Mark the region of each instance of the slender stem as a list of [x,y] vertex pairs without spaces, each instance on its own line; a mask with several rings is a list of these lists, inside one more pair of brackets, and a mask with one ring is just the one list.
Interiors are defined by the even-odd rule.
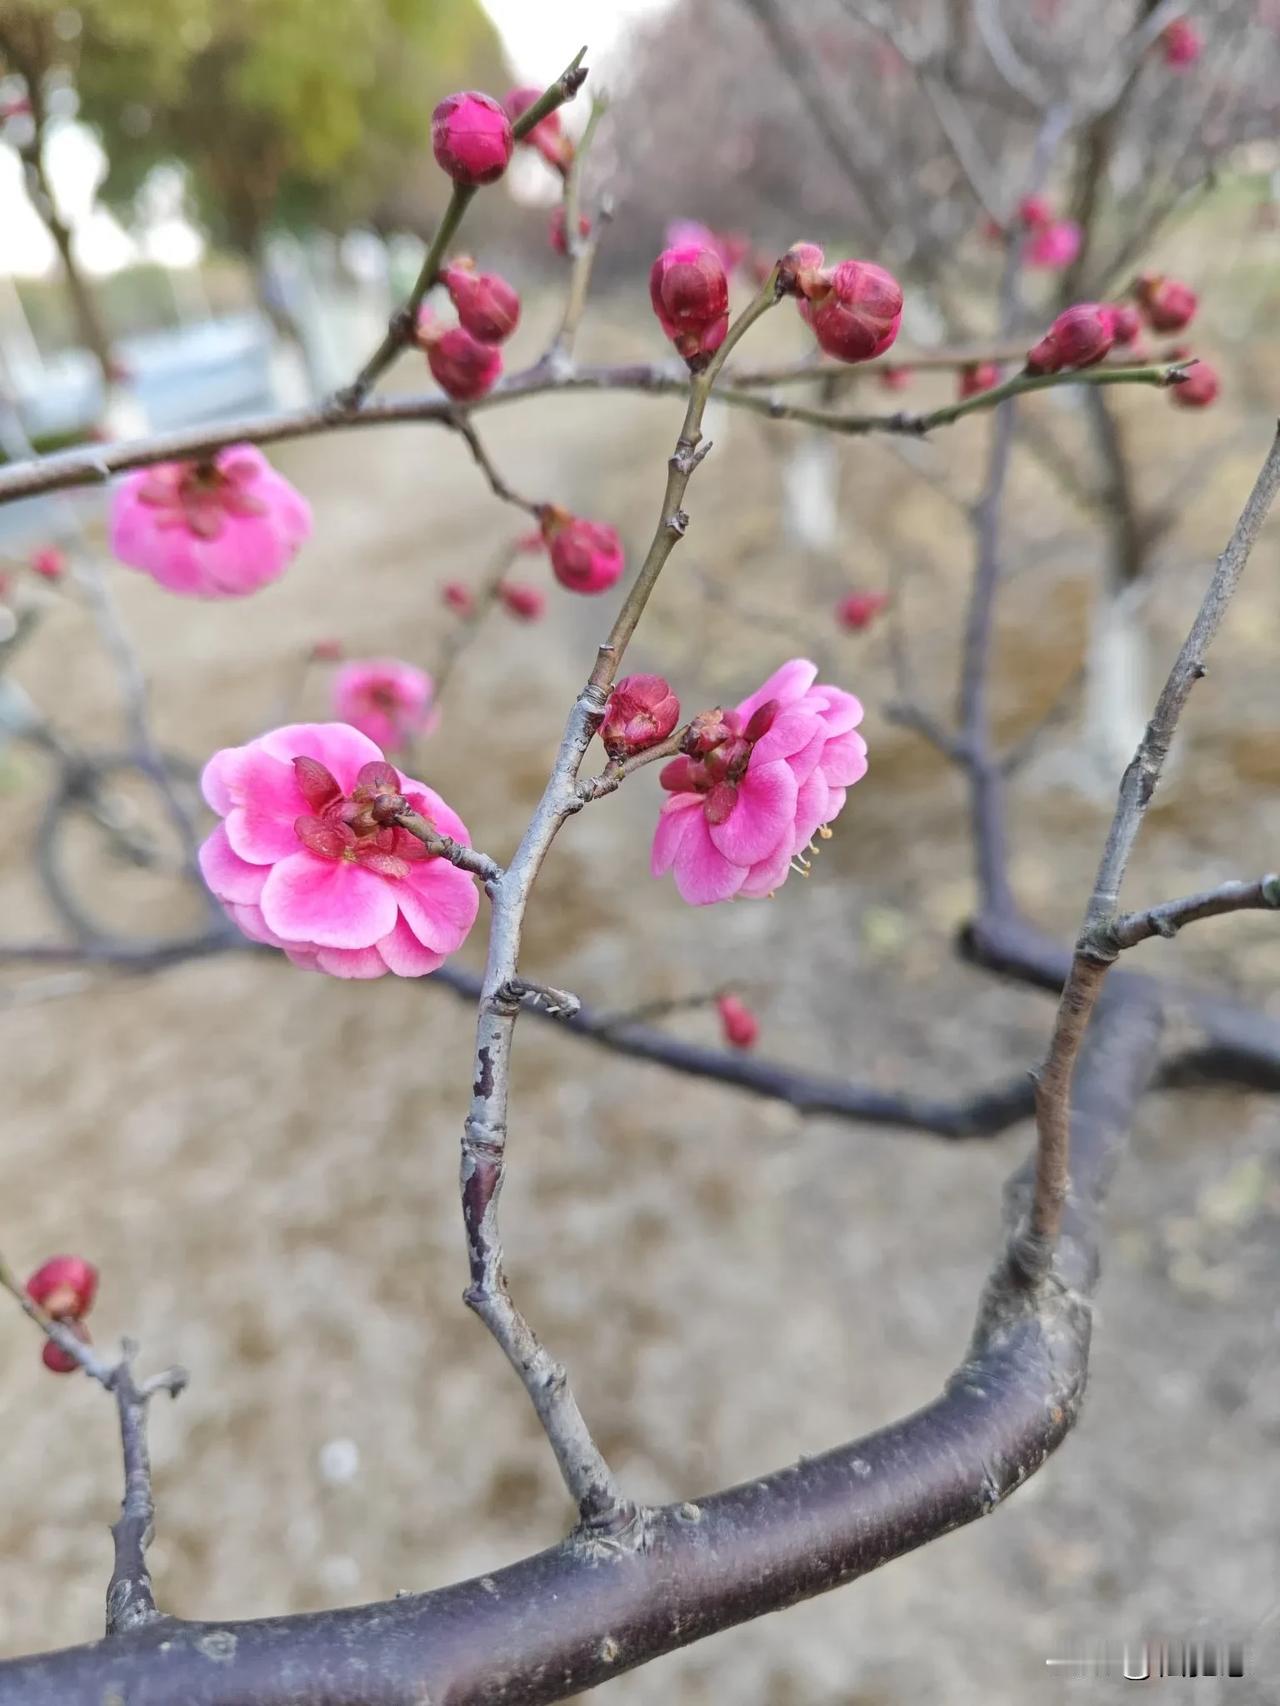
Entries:
[[1208,890],[1117,917],[1107,930],[1107,940],[1117,950],[1125,950],[1155,936],[1171,939],[1186,924],[1243,910],[1274,910],[1280,907],[1280,877],[1272,873],[1250,882],[1230,881]]
[[602,203],[587,235],[581,236],[578,229],[583,163],[607,106],[605,99],[599,96],[594,99],[586,127],[577,145],[566,180],[563,204],[566,252],[572,263],[568,293],[561,323],[543,359],[552,366],[563,363],[571,354],[577,331],[586,306],[592,269],[605,223],[612,217],[612,207]]
[[138,1346],[126,1339],[121,1359],[111,1374],[111,1387],[117,1403],[124,1473],[124,1488],[120,1516],[113,1526],[114,1564],[106,1595],[106,1634],[110,1637],[139,1627],[160,1616],[145,1555],[153,1537],[155,1516],[147,1432],[148,1407],[151,1397],[161,1389],[176,1398],[186,1385],[186,1372],[175,1367],[139,1386],[132,1372]]
[[498,881],[503,874],[501,866],[488,855],[472,847],[463,845],[437,831],[429,821],[413,810],[404,810],[396,814],[394,822],[418,840],[433,854],[482,879],[486,887]]
[[[337,393],[328,409],[342,413],[358,410],[371,389],[401,351],[411,343],[422,302],[437,280],[443,262],[477,187],[455,183],[448,205],[430,244],[412,291],[393,315],[383,339],[350,385]],[[545,117],[574,96],[587,74],[581,63],[587,50],[582,48],[561,75],[511,126],[517,141]]]
[[[1024,1266],[1027,1279],[1037,1279],[1049,1266],[1060,1231],[1069,1184],[1071,1094],[1078,1057],[1090,1017],[1119,944],[1113,938],[1118,895],[1132,849],[1159,780],[1180,717],[1196,681],[1205,675],[1204,660],[1280,486],[1280,437],[1278,433],[1225,550],[1219,557],[1195,619],[1171,669],[1145,733],[1121,781],[1117,804],[1062,997],[1045,1068],[1037,1088],[1037,1142],[1035,1180]],[[1131,921],[1122,921],[1129,932],[1141,928]]]
[[668,476],[658,523],[650,547],[597,659],[589,683],[594,687],[607,690],[614,680],[627,647],[671,551],[687,530],[688,518],[681,505],[691,475],[712,446],[702,441],[701,425],[710,394],[729,354],[749,329],[779,300],[778,271],[776,267],[757,295],[732,325],[706,369],[690,379],[689,400],[676,448],[668,464]]
[[522,496],[512,489],[498,471],[487,452],[475,428],[462,410],[456,410],[450,423],[465,441],[473,458],[496,497],[534,517],[538,515],[541,507],[537,502]]

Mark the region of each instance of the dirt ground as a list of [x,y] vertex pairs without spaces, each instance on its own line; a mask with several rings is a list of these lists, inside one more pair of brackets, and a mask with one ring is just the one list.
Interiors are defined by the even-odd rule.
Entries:
[[[457,1135],[469,1076],[470,1014],[449,992],[388,978],[370,985],[309,976],[269,957],[227,957],[5,1007],[0,1242],[16,1266],[69,1247],[101,1264],[98,1335],[137,1334],[149,1360],[187,1364],[191,1390],[154,1416],[157,1587],[174,1612],[225,1619],[370,1600],[495,1568],[559,1536],[567,1503],[522,1391],[460,1298],[464,1268],[456,1195]],[[505,1224],[512,1284],[534,1324],[570,1368],[585,1412],[629,1492],[652,1501],[697,1496],[867,1430],[931,1397],[962,1350],[994,1243],[1001,1180],[1028,1147],[1028,1128],[966,1146],[818,1119],[609,1058],[530,1023],[520,1035]],[[1113,1195],[1089,1400],[1081,1428],[1048,1467],[994,1516],[849,1588],[626,1675],[598,1697],[636,1706],[977,1706],[1071,1697],[1043,1662],[1082,1638],[1233,1634],[1248,1642],[1252,1677],[1225,1698],[1263,1700],[1280,1651],[1280,1107],[1262,1097],[1206,1089],[1150,1096]],[[949,703],[968,549],[953,506],[880,442],[842,448],[849,541],[839,564],[805,560],[778,539],[778,429],[716,420],[716,448],[690,489],[691,524],[636,647],[635,664],[665,669],[690,707],[747,691],[780,659],[804,649],[867,701],[871,766],[809,881],[792,880],[773,902],[690,910],[646,872],[657,785],[647,775],[569,824],[549,859],[529,922],[526,968],[599,1004],[626,1005],[734,981],[761,1011],[768,1054],[886,1085],[953,1093],[1033,1063],[1044,1048],[1051,1003],[956,962],[950,938],[973,900],[959,789],[918,739],[889,725],[885,635],[839,636],[827,614],[843,584],[880,584],[895,563],[923,692]],[[457,444],[438,430],[405,428],[285,446],[275,460],[315,503],[317,534],[286,579],[248,604],[188,605],[121,569],[112,582],[148,663],[163,742],[196,758],[266,727],[310,642],[332,633],[355,655],[391,652],[431,665],[442,640],[441,579],[479,577],[512,526]],[[0,1654],[52,1647],[98,1634],[118,1473],[107,1404],[87,1382],[50,1380],[25,1320],[0,1310]],[[1280,835],[1277,532],[1271,528],[1190,714],[1187,745],[1131,875],[1133,902],[1272,868]],[[510,848],[541,785],[570,698],[614,605],[555,595],[548,621],[519,628],[498,617],[453,683],[419,769],[499,858]],[[493,413],[485,438],[513,484],[619,523],[634,553],[652,525],[679,404],[576,396]],[[1121,400],[1158,492],[1195,474],[1198,490],[1166,550],[1147,618],[1166,657],[1262,456],[1269,428],[1260,393],[1275,355],[1238,381],[1241,410],[1182,416],[1154,393]],[[1002,730],[1022,728],[1078,666],[1099,545],[1078,517],[1066,529],[1044,470],[1019,460],[996,706]],[[1078,912],[1100,841],[1105,809],[1070,789],[1071,727],[1014,792],[1014,884],[1031,915],[1066,934]],[[118,701],[79,613],[50,618],[16,673],[65,729],[112,743]],[[1278,1010],[1275,925],[1247,914],[1141,950],[1149,967],[1218,981]],[[45,771],[25,752],[5,770],[0,880],[5,937],[55,931],[28,864]],[[920,454],[970,494],[986,429],[973,425]],[[617,357],[653,346],[606,327],[594,335]],[[323,673],[305,684],[301,709],[325,714]],[[176,907],[147,891],[146,922],[171,923]],[[679,1022],[711,1041],[711,1016]]]

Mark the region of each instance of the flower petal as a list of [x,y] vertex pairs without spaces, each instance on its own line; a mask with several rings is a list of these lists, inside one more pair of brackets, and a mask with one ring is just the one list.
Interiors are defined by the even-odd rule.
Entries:
[[776,699],[783,708],[801,698],[814,682],[818,673],[816,665],[805,659],[793,659],[782,665],[760,688],[741,702],[737,708],[744,724],[758,707],[770,699]]
[[651,872],[656,877],[662,876],[671,868],[682,840],[690,827],[693,813],[702,814],[702,796],[689,794],[676,794],[664,802],[655,831],[651,855]]
[[354,787],[357,773],[365,763],[382,759],[384,754],[370,739],[344,722],[290,724],[264,734],[252,744],[274,757],[290,764],[295,756],[309,756],[319,761],[332,773],[346,794]]
[[435,971],[443,962],[445,955],[422,944],[405,918],[401,916],[392,932],[377,943],[377,950],[388,970],[401,977],[419,977]]
[[233,805],[226,818],[227,837],[234,852],[251,863],[269,865],[298,851],[298,837],[294,827],[297,818],[310,810],[297,784],[292,765],[266,754],[257,743],[245,749],[232,789]]
[[852,731],[827,743],[818,767],[830,785],[843,787],[851,786],[865,775],[868,767],[866,742],[859,733]]
[[231,847],[224,824],[218,824],[199,849],[198,860],[203,877],[211,892],[222,902],[257,904],[268,873],[266,865],[249,863],[238,856]]
[[475,879],[442,858],[435,858],[425,863],[410,866],[408,875],[394,886],[392,892],[398,903],[400,913],[419,942],[443,956],[455,951],[465,939],[475,920],[480,902]]
[[370,947],[394,928],[397,914],[396,885],[348,860],[328,861],[301,850],[275,864],[262,891],[261,908],[266,925],[285,941],[315,946],[359,949]]
[[796,778],[784,759],[774,763],[757,764],[753,753],[752,762],[738,785],[738,803],[724,822],[709,826],[709,837],[715,848],[736,865],[748,867],[772,855],[783,841],[790,849],[797,795]]
[[769,763],[780,759],[789,758],[807,748],[817,733],[825,733],[820,715],[805,703],[799,703],[781,710],[766,734],[760,738],[753,750],[755,764]]
[[771,858],[752,866],[739,892],[740,896],[746,898],[762,898],[775,892],[786,880],[791,870],[792,853],[790,848],[784,848]]
[[361,949],[322,948],[317,951],[315,958],[316,969],[333,976],[345,979],[370,979],[384,976],[389,968],[375,946]]
[[820,825],[827,823],[833,814],[830,807],[831,791],[820,768],[814,770],[799,789],[795,814],[795,829],[791,852],[798,852],[807,845]]
[[729,899],[740,889],[747,875],[747,867],[732,863],[713,845],[705,818],[701,813],[688,814],[689,828],[682,838],[675,856],[674,871],[677,888],[683,899],[693,905],[706,905]]
[[822,702],[821,714],[829,735],[836,736],[847,732],[861,723],[863,716],[863,706],[856,696],[830,684],[817,684],[806,697],[811,701]]

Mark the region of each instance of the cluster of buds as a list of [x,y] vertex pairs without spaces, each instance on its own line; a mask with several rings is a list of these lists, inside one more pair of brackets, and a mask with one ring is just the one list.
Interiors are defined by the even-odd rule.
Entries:
[[993,361],[968,363],[960,369],[958,384],[958,394],[961,401],[981,394],[994,388],[1000,381],[1000,371],[998,365]]
[[519,296],[514,287],[498,274],[478,272],[471,257],[462,257],[452,261],[442,268],[439,276],[453,303],[461,325],[473,339],[485,344],[501,344],[513,333],[519,321],[521,305]]
[[[26,1282],[27,1295],[49,1316],[64,1326],[81,1342],[87,1345],[92,1341],[82,1320],[91,1310],[97,1292],[98,1274],[94,1266],[80,1257],[61,1255],[50,1258],[37,1269]],[[52,1372],[62,1374],[75,1372],[80,1365],[76,1359],[51,1339],[46,1339],[42,1353],[42,1362]]]
[[851,632],[861,632],[868,628],[878,615],[888,606],[890,600],[887,592],[868,591],[850,593],[836,605],[836,618],[840,626]]
[[1160,40],[1164,61],[1170,67],[1177,70],[1184,70],[1198,61],[1203,52],[1204,42],[1200,32],[1192,20],[1184,16],[1173,20],[1161,31]]
[[449,95],[433,111],[431,127],[433,153],[442,170],[459,186],[475,187],[495,182],[505,172],[514,148],[514,137],[511,121],[501,105],[488,94],[470,91]]
[[610,758],[618,761],[644,751],[666,740],[676,727],[680,716],[680,703],[667,681],[662,676],[641,674],[622,678],[613,688],[600,730],[601,739]]
[[649,284],[652,305],[663,331],[694,373],[703,369],[723,342],[728,326],[728,286],[724,265],[718,253],[709,246],[686,244],[665,249],[652,265]]
[[500,348],[494,343],[482,342],[462,325],[447,327],[427,308],[420,310],[416,326],[415,342],[425,352],[429,368],[436,381],[450,398],[461,401],[475,400],[491,390],[502,374],[503,362]]
[[[535,149],[547,163],[563,176],[567,176],[573,161],[575,151],[573,142],[564,132],[559,112],[553,110],[536,123],[530,131],[519,139],[521,144]],[[541,98],[542,91],[531,86],[510,90],[504,100],[503,107],[512,125]]]
[[625,557],[620,538],[614,527],[575,516],[558,505],[546,504],[540,507],[538,514],[542,540],[548,550],[554,575],[561,585],[574,592],[591,595],[602,593],[615,584],[625,569]]
[[1164,275],[1144,274],[1135,280],[1132,290],[1141,314],[1152,331],[1164,334],[1181,331],[1190,324],[1198,308],[1197,293],[1183,282]]
[[898,337],[903,307],[903,293],[897,281],[886,270],[870,262],[851,260],[826,267],[822,250],[813,243],[794,244],[781,261],[779,275],[780,289],[797,297],[799,310],[824,352],[846,363],[867,361],[885,353]]
[[759,1021],[749,1007],[735,993],[727,992],[718,997],[716,1003],[725,1042],[731,1047],[742,1050],[747,1050],[753,1047],[759,1036]]
[[1115,343],[1115,332],[1112,308],[1096,303],[1082,303],[1071,306],[1056,317],[1045,336],[1028,351],[1025,371],[1032,375],[1047,375],[1091,366],[1104,359]]

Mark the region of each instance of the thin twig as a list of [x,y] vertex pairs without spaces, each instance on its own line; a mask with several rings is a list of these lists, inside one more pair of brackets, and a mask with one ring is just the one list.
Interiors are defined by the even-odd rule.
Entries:
[[1280,877],[1272,873],[1250,882],[1228,881],[1210,890],[1155,905],[1144,910],[1119,916],[1106,930],[1107,941],[1118,951],[1127,949],[1155,936],[1170,939],[1186,924],[1243,910],[1274,910],[1280,907]]
[[428,820],[412,809],[405,809],[396,812],[392,821],[417,839],[433,854],[446,860],[461,869],[479,877],[487,888],[501,879],[503,872],[502,867],[488,855],[438,832]]
[[148,1403],[161,1390],[176,1398],[188,1383],[184,1369],[169,1369],[138,1386],[132,1371],[138,1348],[134,1341],[124,1340],[121,1359],[112,1372],[111,1385],[118,1411],[124,1473],[124,1490],[120,1515],[113,1527],[114,1565],[106,1596],[106,1634],[110,1637],[138,1628],[160,1616],[145,1555],[153,1537],[155,1515],[147,1434]]

